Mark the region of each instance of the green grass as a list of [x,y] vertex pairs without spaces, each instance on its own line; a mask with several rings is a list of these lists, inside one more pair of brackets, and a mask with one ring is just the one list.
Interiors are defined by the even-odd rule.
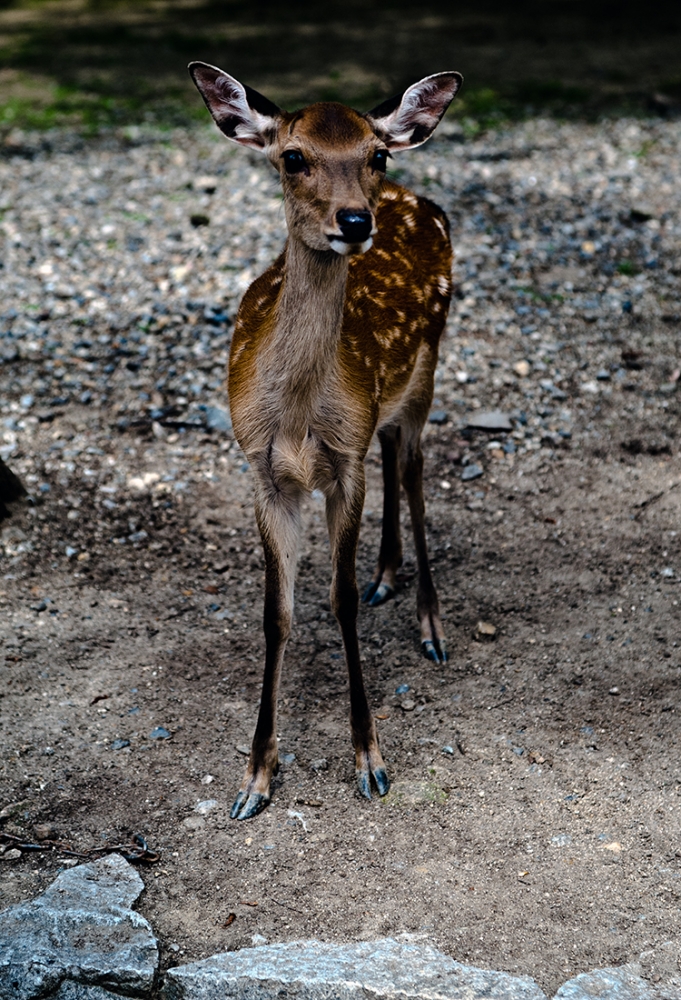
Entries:
[[325,0],[324,5],[292,0],[285,5],[268,0],[59,0],[0,0],[0,135],[15,127],[43,130],[65,125],[87,132],[148,122],[164,127],[207,121],[205,109],[189,80],[185,64],[194,57],[218,64],[290,109],[314,100],[340,100],[364,110],[424,75],[447,68],[462,70],[467,81],[452,110],[470,136],[501,122],[539,113],[562,117],[595,118],[604,113],[647,113],[649,95],[659,92],[681,102],[681,77],[668,75],[681,47],[681,8],[662,13],[622,0],[614,22],[608,0],[529,0],[519,5],[493,0]]

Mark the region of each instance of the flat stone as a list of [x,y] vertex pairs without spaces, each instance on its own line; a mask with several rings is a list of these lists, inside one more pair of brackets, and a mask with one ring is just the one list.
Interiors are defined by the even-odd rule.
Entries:
[[547,1000],[533,979],[462,965],[429,945],[382,939],[343,945],[331,944],[314,940],[282,943],[218,954],[201,961],[169,970],[164,987],[164,1000],[226,1000],[246,997],[250,1000],[265,1000],[286,995],[301,1000],[366,1000],[368,995],[374,1000],[420,1000],[539,1000]]
[[[43,894],[31,901],[13,906],[0,913],[0,1000],[28,1000],[48,996],[71,980],[80,985],[114,989],[119,993],[144,996],[151,990],[158,959],[157,945],[148,922],[131,908],[145,886],[135,869],[118,855],[110,855],[95,862],[78,866],[62,873]],[[102,1000],[108,997],[76,993],[73,1000]],[[68,991],[58,1000],[72,1000]]]
[[462,481],[470,481],[483,475],[484,471],[482,467],[475,463],[472,463],[464,467],[461,477]]
[[601,969],[579,975],[561,986],[553,1000],[653,1000],[656,994],[647,982],[639,976],[640,968],[634,965],[626,965],[618,967]]
[[468,418],[467,428],[473,429],[491,431],[512,431],[512,426],[511,421],[508,415],[500,411],[488,411],[474,414]]

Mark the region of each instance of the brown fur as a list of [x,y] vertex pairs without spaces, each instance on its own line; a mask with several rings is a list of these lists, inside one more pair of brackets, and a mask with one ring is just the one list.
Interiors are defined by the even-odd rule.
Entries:
[[[382,795],[389,786],[363,684],[356,624],[358,604],[355,561],[364,496],[364,457],[377,430],[383,454],[385,490],[383,531],[376,576],[367,593],[373,604],[391,595],[402,554],[399,527],[399,482],[404,486],[410,508],[419,571],[417,605],[425,653],[439,662],[446,658],[437,598],[429,569],[425,535],[420,436],[431,404],[438,345],[448,311],[452,254],[446,217],[438,207],[385,179],[379,158],[388,147],[407,148],[428,137],[461,82],[457,74],[440,74],[415,84],[398,100],[365,117],[339,104],[315,104],[295,114],[284,113],[216,68],[194,63],[191,71],[216,121],[233,140],[263,150],[281,174],[289,236],[284,252],[247,290],[239,310],[232,342],[228,384],[234,432],[252,466],[255,480],[255,511],[266,557],[265,623],[266,651],[262,698],[249,763],[231,815],[244,820],[269,802],[271,777],[277,768],[276,713],[278,683],[292,620],[294,583],[302,497],[313,488],[324,491],[332,558],[331,602],[342,632],[350,681],[351,723],[359,788],[369,798],[371,776]],[[359,229],[345,229],[348,214],[364,219]]]

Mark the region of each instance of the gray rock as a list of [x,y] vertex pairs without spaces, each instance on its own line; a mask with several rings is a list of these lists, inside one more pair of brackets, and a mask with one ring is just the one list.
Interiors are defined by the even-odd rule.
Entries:
[[470,481],[483,475],[484,471],[482,467],[475,463],[472,463],[464,467],[461,477],[462,481]]
[[615,968],[606,968],[582,974],[567,982],[556,993],[554,1000],[653,1000],[655,994],[647,982],[639,976],[640,967],[633,965],[626,965]]
[[[79,866],[62,873],[42,895],[29,902],[13,906],[0,913],[0,1000],[28,1000],[49,995],[67,981],[89,986],[112,987],[119,991],[142,997],[151,990],[158,958],[156,942],[147,921],[130,908],[145,887],[138,873],[118,855],[111,855],[95,862]],[[105,1000],[95,995],[75,994],[73,1000]],[[68,993],[58,1000],[72,1000]]]
[[219,432],[229,432],[232,428],[232,423],[228,412],[220,407],[214,406],[202,406],[206,427]]
[[288,942],[218,954],[201,961],[169,970],[164,988],[164,1000],[227,1000],[233,998],[256,1000],[285,996],[297,1000],[365,1000],[368,995],[374,1000],[408,999],[452,1000],[547,1000],[533,979],[462,965],[428,945],[399,942],[391,938],[343,945],[314,941]]
[[508,415],[500,411],[491,411],[473,414],[468,420],[467,424],[467,428],[490,431],[512,431],[512,426],[511,421]]

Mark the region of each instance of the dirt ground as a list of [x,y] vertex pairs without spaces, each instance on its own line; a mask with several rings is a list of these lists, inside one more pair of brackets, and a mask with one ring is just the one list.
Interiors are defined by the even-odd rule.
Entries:
[[[341,646],[327,603],[328,568],[321,505],[311,500],[299,579],[296,623],[282,686],[281,748],[296,759],[283,765],[271,808],[254,821],[240,825],[227,818],[256,716],[263,643],[260,632],[262,568],[249,502],[249,476],[236,473],[190,494],[168,513],[144,500],[128,505],[127,516],[154,529],[155,551],[121,551],[99,562],[90,579],[72,568],[48,570],[39,558],[4,586],[4,664],[2,801],[24,803],[9,827],[28,833],[40,822],[54,825],[57,835],[85,848],[141,831],[164,858],[144,874],[147,889],[141,908],[157,930],[168,962],[250,945],[254,934],[276,941],[312,936],[338,940],[407,933],[424,934],[459,960],[532,975],[549,991],[578,971],[649,956],[653,975],[674,972],[680,925],[681,860],[678,745],[678,579],[650,575],[648,566],[669,561],[680,516],[677,461],[648,458],[628,463],[578,454],[524,475],[501,468],[481,499],[466,504],[462,487],[442,493],[431,457],[428,502],[431,545],[451,650],[451,663],[443,670],[419,658],[409,558],[403,592],[390,604],[359,616],[368,685],[393,786],[389,798],[369,804],[355,794]],[[29,897],[54,876],[60,861],[49,856],[29,856],[3,867],[3,904]],[[379,467],[373,458],[359,572],[368,577],[378,537]],[[36,508],[46,536],[69,530],[59,503]],[[204,616],[214,590],[235,612],[218,623]],[[499,627],[497,641],[484,645],[471,638],[480,617]],[[451,431],[432,428],[426,449],[434,457],[450,446]],[[79,526],[94,533],[98,522],[85,497]],[[205,817],[192,810],[208,798],[218,803]],[[29,610],[51,594],[54,613]],[[156,726],[168,728],[170,739],[148,739]],[[130,739],[130,746],[112,751],[116,738]],[[168,458],[156,443],[159,464]]]
[[[582,970],[640,960],[650,981],[662,983],[679,974],[681,871],[681,769],[679,765],[679,511],[678,402],[668,378],[676,355],[675,324],[632,314],[617,319],[621,333],[575,316],[570,331],[575,370],[584,369],[579,351],[630,358],[629,382],[600,390],[565,381],[573,437],[549,433],[525,452],[488,445],[490,435],[462,430],[473,411],[507,405],[491,368],[457,389],[475,402],[425,429],[429,545],[452,659],[443,669],[419,657],[412,551],[406,520],[403,586],[396,599],[377,609],[361,608],[359,625],[368,688],[393,789],[386,799],[366,803],[355,791],[341,642],[328,605],[329,565],[322,502],[310,498],[297,589],[296,623],[283,675],[279,735],[283,763],[270,808],[247,824],[228,819],[256,718],[262,659],[262,559],[250,502],[250,474],[230,433],[120,421],[108,396],[58,402],[23,420],[9,464],[23,474],[35,457],[34,505],[20,509],[3,527],[1,600],[0,805],[3,831],[34,839],[42,828],[84,850],[142,833],[163,859],[142,872],[147,887],[140,908],[159,934],[165,966],[256,943],[310,937],[345,940],[406,933],[425,936],[460,961],[533,976],[548,993]],[[31,897],[52,880],[65,856],[25,853],[19,861],[0,858],[2,906]],[[380,533],[380,466],[375,449],[367,459],[368,491],[358,564],[360,583],[371,575]],[[475,333],[478,356],[521,358],[529,341],[515,326],[502,338],[482,320]],[[461,481],[463,449],[486,467],[479,480]],[[451,326],[443,358],[472,338]],[[481,619],[497,628],[495,641],[477,642],[473,633]],[[128,486],[107,494],[107,476],[115,474]]]

